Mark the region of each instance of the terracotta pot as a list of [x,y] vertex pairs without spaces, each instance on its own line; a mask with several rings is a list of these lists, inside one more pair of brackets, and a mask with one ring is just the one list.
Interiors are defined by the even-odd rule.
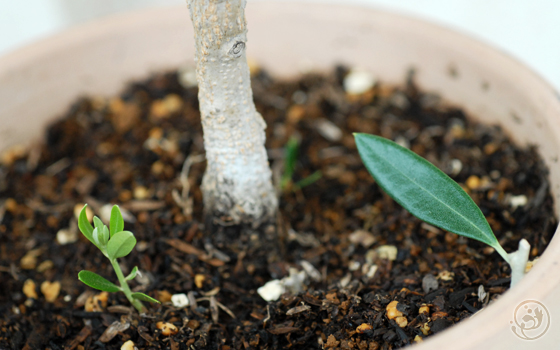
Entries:
[[[275,75],[298,75],[298,67],[305,65],[320,69],[330,69],[336,62],[367,68],[384,82],[401,83],[410,66],[417,68],[417,81],[423,89],[441,93],[447,101],[464,107],[473,116],[489,124],[499,123],[519,144],[536,144],[550,171],[550,186],[556,199],[556,215],[560,190],[560,96],[544,81],[518,62],[500,52],[461,34],[424,22],[392,14],[351,6],[264,2],[249,4],[247,8],[249,27],[248,54]],[[109,18],[87,24],[0,58],[0,150],[15,144],[24,144],[40,137],[44,125],[64,112],[75,98],[83,94],[110,95],[120,91],[128,80],[146,78],[151,72],[178,67],[193,58],[193,36],[188,10],[184,7],[152,10]],[[494,349],[555,349],[560,342],[560,334],[556,317],[560,317],[560,278],[558,272],[560,257],[560,237],[555,237],[536,266],[517,287],[508,292],[477,316],[427,340],[415,348]],[[540,300],[548,309],[552,322],[548,333],[536,341],[522,341],[513,334],[510,323],[517,304],[528,299]]]

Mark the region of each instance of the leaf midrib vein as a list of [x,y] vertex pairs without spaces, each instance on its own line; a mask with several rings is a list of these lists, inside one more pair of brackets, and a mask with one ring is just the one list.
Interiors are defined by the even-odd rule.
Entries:
[[462,218],[477,230],[481,232],[483,236],[486,236],[484,232],[481,229],[459,212],[454,209],[434,195],[424,187],[408,176],[406,174],[396,167],[389,161],[385,158],[383,156],[379,155],[380,158],[399,173],[401,174],[407,179],[411,182],[415,184],[432,197],[439,202],[449,209],[457,215]]

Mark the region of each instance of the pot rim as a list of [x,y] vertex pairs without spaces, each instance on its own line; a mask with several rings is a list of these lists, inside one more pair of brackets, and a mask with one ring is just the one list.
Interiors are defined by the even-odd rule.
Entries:
[[[156,19],[162,14],[178,11],[186,11],[186,6],[180,5],[162,5],[151,7],[110,14],[71,25],[47,36],[36,38],[26,43],[0,55],[0,75],[5,67],[18,66],[28,60],[35,60],[29,53],[36,55],[53,52],[53,47],[62,46],[67,46],[69,42],[73,43],[87,38],[104,36],[108,32],[120,27],[127,28],[135,22],[160,22]],[[460,37],[497,52],[504,58],[521,67],[528,72],[544,86],[554,92],[560,101],[560,92],[542,75],[514,55],[504,50],[493,47],[490,42],[472,33],[468,33],[440,22],[422,18],[403,11],[393,11],[382,7],[370,6],[352,2],[346,4],[321,1],[310,2],[293,0],[269,0],[265,2],[249,3],[249,9],[272,4],[276,5],[280,4],[284,6],[321,7],[342,8],[379,13],[385,16],[401,19]],[[192,61],[191,57],[184,60]]]
[[[458,350],[482,346],[496,333],[497,325],[482,328],[479,324],[492,325],[492,320],[504,320],[504,313],[512,311],[514,306],[529,295],[534,299],[544,298],[554,289],[559,290],[560,281],[548,279],[551,271],[560,261],[554,254],[560,250],[560,240],[558,227],[555,235],[536,266],[516,287],[485,308],[484,312],[474,318],[463,321],[458,325],[428,339],[424,343],[415,345],[420,350],[432,348],[439,345],[446,346],[451,342]],[[145,9],[113,15],[81,24],[19,48],[0,57],[0,79],[14,70],[39,58],[48,56],[71,45],[77,45],[83,42],[100,40],[121,31],[130,31],[140,26],[148,26],[154,24],[161,24],[161,19],[179,11],[186,11],[186,6],[173,6],[169,7]],[[556,99],[555,103],[560,107],[560,95],[548,81],[507,53],[497,50],[475,38],[440,24],[436,24],[415,18],[409,15],[396,14],[385,10],[378,10],[357,5],[306,3],[294,1],[269,1],[250,4],[247,8],[249,20],[249,31],[251,22],[250,13],[266,12],[273,8],[291,7],[291,11],[311,11],[321,7],[321,12],[333,14],[346,11],[358,11],[384,17],[387,22],[394,21],[405,23],[409,27],[430,32],[441,32],[446,38],[460,41],[482,50],[490,52],[502,62],[515,68],[517,74],[530,78],[533,85],[538,86],[539,91],[547,95],[549,99]],[[499,326],[499,330],[510,327],[508,323]],[[192,57],[185,57],[183,61],[192,61]],[[191,23],[185,17],[185,27]],[[147,73],[142,71],[136,77]],[[461,339],[461,343],[457,343],[455,339]],[[163,69],[163,65],[154,69]]]

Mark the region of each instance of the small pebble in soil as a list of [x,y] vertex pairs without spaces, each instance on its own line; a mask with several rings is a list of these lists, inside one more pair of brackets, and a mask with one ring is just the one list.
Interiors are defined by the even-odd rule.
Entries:
[[183,293],[178,293],[180,294],[175,294],[171,296],[171,301],[174,307],[178,308],[182,308],[186,307],[190,305],[188,296],[187,295]]
[[84,306],[84,310],[87,312],[102,312],[105,307],[106,309],[109,293],[107,292],[102,292],[94,295],[90,295],[87,299]]
[[178,329],[174,324],[166,322],[158,322],[156,325],[157,328],[161,330],[161,334],[164,336],[168,336],[177,334],[178,333]]
[[206,279],[205,275],[201,274],[196,274],[194,279],[195,281],[195,286],[196,284],[197,288],[202,289],[204,284],[205,279]]
[[124,343],[123,344],[120,349],[123,350],[135,350],[135,345],[133,341],[131,340],[129,340]]
[[316,127],[318,132],[326,139],[331,142],[336,142],[341,140],[343,133],[335,124],[325,119],[321,119],[316,122]]
[[24,255],[20,261],[20,267],[25,270],[32,270],[36,268],[37,264],[37,259],[38,257],[41,253],[41,249],[36,249],[28,251],[25,255]]
[[481,180],[478,176],[474,175],[470,175],[472,176],[469,176],[465,183],[465,184],[469,189],[473,190],[478,189],[481,185]]
[[53,268],[54,268],[54,264],[52,260],[46,260],[42,262],[37,266],[36,271],[40,273],[43,273]]
[[443,271],[442,271],[438,274],[437,279],[439,279],[443,281],[449,281],[453,280],[455,274],[452,272],[445,270]]
[[403,316],[399,316],[395,318],[395,321],[399,327],[403,328],[407,326],[408,322],[407,318]]
[[257,289],[257,293],[266,301],[275,301],[279,299],[281,295],[285,292],[285,288],[283,282],[280,280],[270,280],[263,286]]
[[378,269],[378,265],[371,265],[365,264],[362,269],[362,271],[364,274],[368,279],[372,279],[375,275]]
[[348,94],[357,95],[364,93],[370,89],[375,85],[375,78],[367,71],[358,68],[354,68],[345,76],[343,83],[344,89]]
[[361,334],[367,333],[366,334],[372,333],[374,328],[370,324],[364,323],[361,324],[361,325],[356,328],[356,331]]
[[39,299],[36,290],[36,285],[34,281],[30,279],[27,279],[24,283],[22,291],[27,298]]
[[134,188],[133,193],[133,197],[138,200],[141,200],[148,199],[151,195],[147,188],[143,186],[138,186]]
[[56,240],[60,245],[64,245],[76,242],[78,239],[78,234],[76,230],[72,230],[68,228],[66,228],[58,231],[56,236]]
[[49,281],[45,281],[41,284],[40,289],[41,291],[44,296],[46,301],[51,303],[55,301],[57,298],[60,292],[61,288],[61,283],[58,281],[51,282]]
[[419,309],[418,313],[420,314],[429,315],[429,313],[430,309],[428,305],[424,304],[422,304],[422,305]]
[[350,261],[348,267],[349,271],[355,271],[359,270],[361,266],[360,262],[356,261]]
[[287,291],[293,294],[296,294],[304,290],[304,284],[306,279],[306,275],[305,271],[299,271],[294,268],[289,268],[289,276],[282,279],[282,283]]
[[422,286],[423,290],[425,293],[429,293],[431,291],[438,289],[439,285],[439,284],[436,278],[432,274],[428,274],[422,278]]
[[350,242],[355,244],[359,244],[366,248],[369,248],[376,240],[374,235],[367,231],[363,230],[358,230],[349,235],[349,240]]
[[404,316],[403,315],[403,313],[397,309],[397,307],[399,303],[398,301],[392,301],[387,305],[386,310],[386,314],[388,319],[392,320],[398,317]]
[[485,302],[486,298],[487,298],[488,294],[485,290],[484,286],[483,285],[479,285],[477,293],[478,298],[481,303]]
[[377,254],[380,259],[385,259],[390,261],[394,261],[397,257],[398,251],[397,247],[390,245],[382,245],[376,249]]
[[526,205],[528,201],[526,196],[524,195],[520,195],[516,196],[511,196],[509,199],[509,203],[513,209],[517,208],[518,207],[522,207]]
[[448,172],[450,176],[456,176],[460,173],[463,168],[463,165],[461,161],[457,159],[452,159],[450,162],[448,169],[449,170]]

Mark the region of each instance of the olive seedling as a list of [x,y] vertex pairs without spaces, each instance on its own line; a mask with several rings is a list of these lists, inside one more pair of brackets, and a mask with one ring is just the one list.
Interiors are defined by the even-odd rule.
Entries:
[[95,289],[108,292],[123,292],[131,304],[140,312],[144,311],[144,307],[141,301],[160,303],[159,301],[145,294],[137,292],[132,292],[127,282],[134,279],[138,273],[138,267],[134,267],[129,275],[125,277],[116,259],[129,255],[136,244],[136,240],[132,232],[128,231],[124,231],[124,221],[120,210],[118,206],[114,205],[111,211],[109,228],[103,224],[101,220],[95,216],[93,220],[95,228],[92,226],[87,217],[86,212],[87,203],[81,211],[78,220],[78,226],[83,235],[101,251],[110,261],[119,281],[120,287],[97,274],[93,272],[85,270],[80,271],[78,275],[79,280],[85,284]]
[[280,187],[282,191],[297,190],[312,184],[322,177],[321,171],[317,171],[297,182],[293,183],[293,176],[295,172],[297,160],[299,153],[299,142],[297,138],[291,137],[288,141],[285,147],[284,170],[280,182]]
[[367,169],[382,189],[403,207],[416,217],[428,223],[453,233],[483,242],[494,248],[511,267],[512,273],[510,286],[513,287],[524,275],[530,249],[529,243],[523,238],[519,243],[519,250],[513,253],[508,254],[499,243],[486,219],[479,208],[468,194],[452,179],[428,161],[409,150],[387,139],[378,136],[360,133],[354,133],[356,144],[361,158]]

